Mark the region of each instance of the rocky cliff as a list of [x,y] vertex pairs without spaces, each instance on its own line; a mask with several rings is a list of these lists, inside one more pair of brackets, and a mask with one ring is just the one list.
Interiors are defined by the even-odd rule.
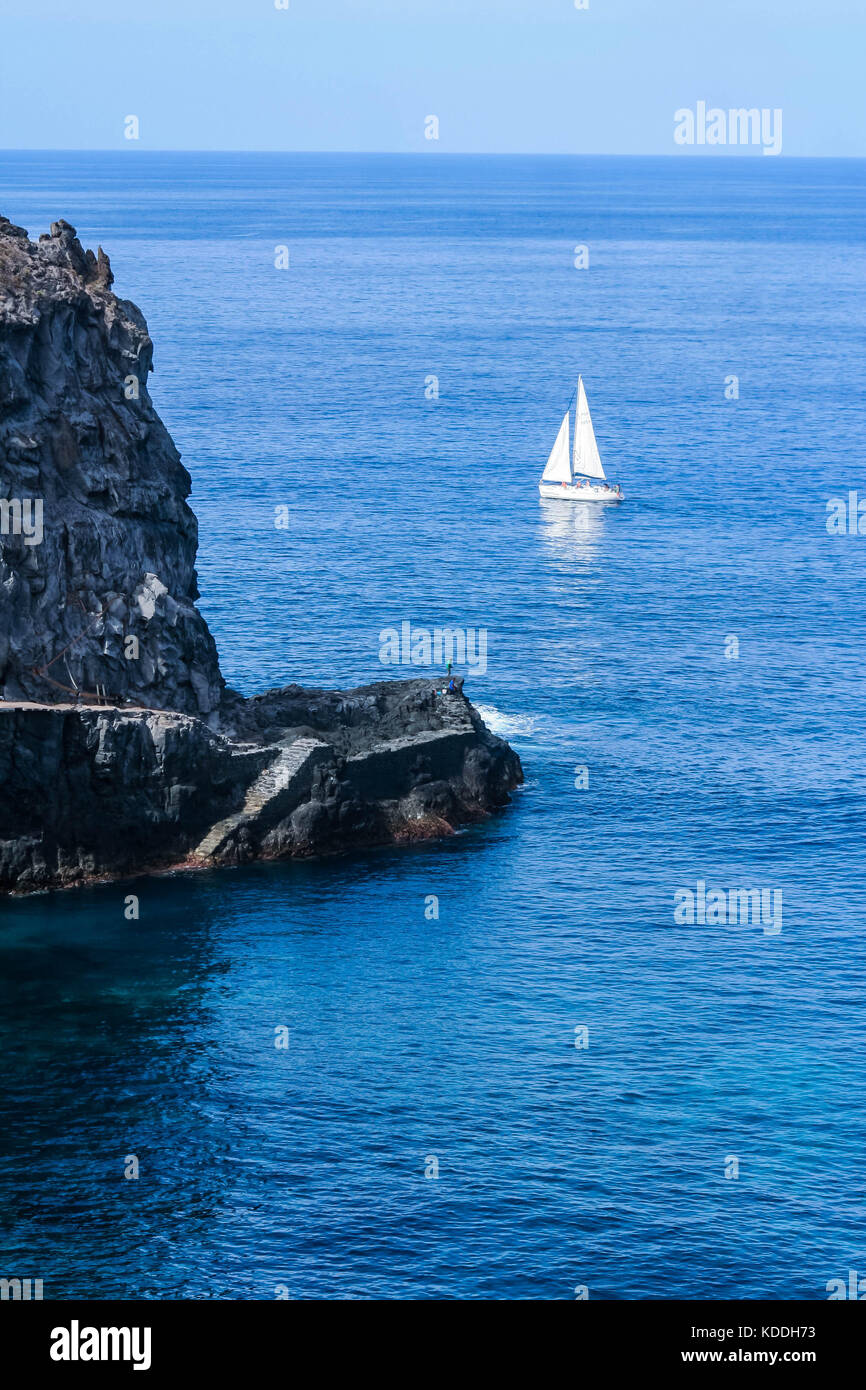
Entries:
[[197,523],[187,501],[191,481],[146,391],[153,347],[139,309],[114,295],[108,258],[82,249],[73,228],[61,220],[34,244],[23,230],[0,218],[0,784],[0,892],[22,892],[171,866],[200,866],[335,852],[349,847],[441,835],[504,804],[523,775],[515,753],[487,729],[456,683],[448,690],[443,679],[382,682],[345,693],[289,686],[246,700],[224,687],[213,638],[195,606]]
[[83,251],[72,227],[60,220],[34,244],[21,229],[0,218],[0,655],[0,696],[57,703],[79,690],[207,716],[219,706],[223,689],[215,644],[196,606],[197,521],[187,502],[191,482],[171,439],[153,407],[147,388],[153,349],[144,319],[135,305],[114,296],[108,257]]

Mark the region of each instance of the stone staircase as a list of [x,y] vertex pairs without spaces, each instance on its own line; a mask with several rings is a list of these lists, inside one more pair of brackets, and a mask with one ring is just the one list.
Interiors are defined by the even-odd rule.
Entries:
[[280,751],[279,755],[264,769],[248,788],[242,808],[214,825],[193,852],[193,858],[209,859],[221,849],[232,834],[243,824],[268,829],[268,822],[276,823],[284,809],[291,807],[293,790],[300,791],[305,774],[311,774],[313,764],[318,761],[323,752],[330,754],[331,750],[321,741],[310,738],[299,738]]

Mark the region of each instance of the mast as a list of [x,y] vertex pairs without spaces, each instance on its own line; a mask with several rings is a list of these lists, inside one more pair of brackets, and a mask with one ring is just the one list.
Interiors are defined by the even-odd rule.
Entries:
[[575,394],[575,416],[572,471],[574,475],[581,472],[579,464],[580,460],[579,445],[579,405],[582,386],[582,376],[579,375],[577,388]]

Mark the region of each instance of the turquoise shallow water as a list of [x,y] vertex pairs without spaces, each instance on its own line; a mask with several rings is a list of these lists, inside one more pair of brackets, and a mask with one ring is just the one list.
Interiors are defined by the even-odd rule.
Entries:
[[[44,1278],[46,1296],[271,1298],[280,1284],[294,1297],[570,1297],[580,1284],[595,1298],[825,1298],[826,1281],[866,1267],[864,1159],[864,537],[827,535],[825,501],[863,483],[864,162],[21,154],[0,156],[1,210],[35,234],[61,215],[110,252],[119,290],[142,306],[156,345],[152,393],[189,466],[201,532],[200,587],[229,681],[248,693],[293,680],[345,685],[401,673],[379,664],[379,631],[402,622],[487,629],[489,666],[466,689],[522,754],[528,782],[506,814],[444,843],[329,862],[149,879],[4,905],[1,930],[0,1273]],[[539,502],[534,486],[578,371],[583,372],[603,456],[628,502],[596,513]],[[783,930],[675,923],[674,893],[704,880],[711,886],[779,888]],[[123,919],[128,892],[141,897],[140,922]],[[274,269],[274,246],[289,246],[289,270]],[[573,268],[577,244],[589,245],[589,270]],[[128,1154],[140,1159],[138,1181],[122,1176]],[[279,504],[290,507],[287,531],[272,524]]]

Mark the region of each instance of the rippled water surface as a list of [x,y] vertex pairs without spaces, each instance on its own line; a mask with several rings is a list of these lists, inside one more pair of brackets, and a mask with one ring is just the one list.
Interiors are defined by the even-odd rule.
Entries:
[[[528,782],[507,813],[443,843],[322,863],[162,877],[6,904],[1,917],[0,1274],[43,1278],[46,1296],[251,1298],[446,1297],[637,1298],[824,1298],[827,1281],[866,1266],[864,1206],[864,537],[827,534],[826,499],[866,487],[863,468],[865,163],[857,161],[142,155],[0,155],[0,210],[36,234],[61,215],[110,253],[119,291],[142,306],[156,345],[152,394],[189,467],[201,533],[200,588],[229,682],[247,693],[288,682],[349,685],[403,672],[379,664],[379,631],[402,622],[487,629],[488,660],[466,689],[522,755]],[[616,510],[539,503],[535,483],[579,371],[584,375],[603,458],[628,499]],[[782,930],[674,922],[674,894],[697,884],[782,890]],[[140,921],[124,920],[124,896],[140,895]],[[589,246],[589,270],[572,265],[579,244]],[[289,247],[289,269],[273,268],[278,245]]]

